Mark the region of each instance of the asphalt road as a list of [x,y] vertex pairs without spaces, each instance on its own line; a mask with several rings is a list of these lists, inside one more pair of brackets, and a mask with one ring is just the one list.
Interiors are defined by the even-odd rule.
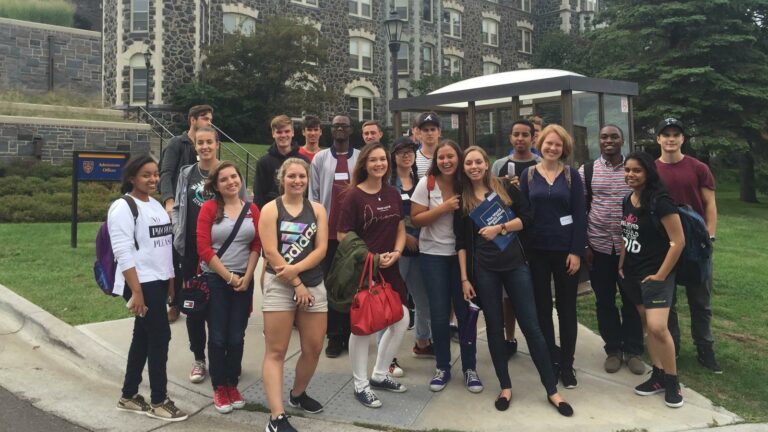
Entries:
[[60,418],[45,412],[35,407],[30,403],[20,399],[8,391],[4,388],[0,387],[0,432],[38,432],[42,431],[71,432],[86,432],[87,430],[72,424]]

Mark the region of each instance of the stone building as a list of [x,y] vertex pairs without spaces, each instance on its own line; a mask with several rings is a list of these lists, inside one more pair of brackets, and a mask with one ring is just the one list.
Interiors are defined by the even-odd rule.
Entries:
[[[390,56],[384,23],[393,5],[407,22],[397,64],[401,97],[410,94],[410,83],[427,75],[453,74],[464,78],[529,67],[538,40],[544,32],[555,30],[576,33],[590,24],[598,0],[238,0],[103,0],[103,61],[104,73],[103,96],[105,104],[118,107],[143,106],[148,96],[153,112],[167,110],[176,87],[194,80],[201,67],[201,53],[205,46],[221,40],[225,33],[239,31],[246,33],[266,17],[277,15],[291,16],[317,27],[330,40],[329,57],[332,63],[318,72],[318,77],[328,87],[343,95],[332,111],[349,113],[355,120],[387,119],[387,100],[392,97]],[[326,120],[334,113],[322,111],[321,116]],[[148,70],[143,54],[150,51]]]

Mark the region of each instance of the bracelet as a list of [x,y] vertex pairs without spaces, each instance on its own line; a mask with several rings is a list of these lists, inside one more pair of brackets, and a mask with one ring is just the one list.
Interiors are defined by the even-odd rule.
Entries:
[[232,272],[230,272],[230,278],[228,282],[226,283],[229,285],[231,285],[232,282],[234,277],[234,273]]
[[300,287],[303,283],[304,282],[300,282],[296,285],[293,285],[294,288]]
[[468,279],[464,279],[460,281],[462,282],[460,283],[468,282]]

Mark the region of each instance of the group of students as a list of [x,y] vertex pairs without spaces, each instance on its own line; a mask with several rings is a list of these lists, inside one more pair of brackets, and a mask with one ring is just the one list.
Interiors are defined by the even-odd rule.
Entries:
[[[379,123],[363,124],[364,148],[350,146],[351,120],[343,114],[332,118],[332,147],[319,150],[320,122],[316,116],[305,117],[302,131],[307,143],[303,148],[294,145],[292,121],[284,115],[272,119],[273,146],[257,163],[253,203],[249,202],[238,166],[216,158],[220,140],[211,125],[213,110],[207,105],[190,109],[190,130],[175,140],[163,155],[162,172],[149,156],[134,157],[124,168],[123,191],[138,203],[138,218],[132,216],[127,199],[115,201],[110,208],[108,223],[120,274],[115,284],[125,285],[132,295],[129,306],[136,319],[119,409],[177,422],[188,417],[167,397],[165,368],[171,323],[178,317],[181,284],[204,276],[211,291],[206,312],[186,317],[188,334],[195,361],[189,380],[200,383],[210,371],[215,409],[223,414],[245,406],[238,388],[246,326],[253,307],[254,274],[260,253],[266,261],[261,279],[265,347],[263,383],[271,414],[266,431],[294,431],[285,414],[282,395],[284,362],[293,327],[299,330],[301,351],[288,404],[314,414],[324,407],[305,392],[315,371],[327,333],[326,355],[331,359],[349,350],[356,399],[367,408],[383,406],[375,391],[405,392],[407,387],[396,379],[405,373],[396,356],[409,323],[409,298],[415,310],[414,356],[435,359],[435,372],[428,385],[431,391],[442,391],[451,379],[451,321],[456,319],[460,333],[476,331],[468,309],[478,306],[483,312],[492,362],[501,389],[493,405],[505,411],[513,398],[507,360],[517,350],[513,323],[518,322],[550,404],[564,417],[575,412],[558,391],[558,380],[568,390],[577,386],[574,358],[577,332],[576,297],[582,259],[586,259],[596,294],[600,332],[606,342],[606,371],[616,373],[625,359],[633,373],[644,374],[642,329],[653,365],[650,378],[634,389],[640,396],[664,392],[667,406],[682,406],[673,339],[667,321],[674,304],[675,265],[685,242],[675,203],[661,180],[657,162],[641,151],[622,157],[623,132],[614,124],[600,130],[601,157],[578,170],[563,163],[573,151],[573,140],[563,127],[552,123],[539,132],[534,121],[516,120],[510,130],[511,155],[492,163],[481,147],[460,148],[455,142],[441,139],[441,121],[435,112],[422,113],[415,119],[412,137],[400,137],[387,149]],[[404,317],[376,334],[377,359],[369,376],[368,351],[373,335],[350,334],[350,315],[329,307],[327,287],[333,290],[350,249],[357,246],[377,255],[381,274],[400,297]],[[656,132],[664,160],[680,163],[683,127],[676,119],[665,119]],[[461,338],[460,348],[463,382],[469,392],[480,393],[484,388],[476,367],[476,345]],[[510,215],[503,223],[480,226],[470,214],[486,200],[499,199]],[[144,363],[149,363],[151,400],[148,404],[138,392]],[[697,342],[701,362],[714,361],[710,333],[708,346]],[[625,330],[632,311],[642,324],[641,334]],[[552,319],[553,287],[559,326],[559,346]],[[614,307],[617,284],[624,302],[621,318]],[[164,206],[150,197],[160,186]],[[620,173],[623,187],[610,179],[608,172]],[[208,371],[205,360],[206,322],[208,329]],[[704,187],[715,190],[710,173],[708,182]],[[702,348],[713,355],[702,360]]]

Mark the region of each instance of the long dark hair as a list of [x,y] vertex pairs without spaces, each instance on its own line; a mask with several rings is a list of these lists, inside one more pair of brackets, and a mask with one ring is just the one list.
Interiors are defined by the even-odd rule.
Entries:
[[387,161],[387,169],[382,180],[384,184],[389,179],[392,168],[391,160],[389,154],[383,144],[376,142],[371,142],[361,149],[352,173],[352,178],[350,183],[350,187],[353,187],[364,182],[368,177],[368,173],[366,167],[368,158],[372,152],[377,149],[382,149],[386,155]]
[[476,198],[472,182],[464,171],[464,163],[468,154],[472,152],[477,152],[482,156],[486,164],[487,168],[482,180],[484,185],[492,192],[495,192],[506,206],[511,207],[512,201],[507,192],[501,179],[495,176],[491,175],[490,162],[486,151],[479,146],[469,146],[464,152],[460,166],[461,172],[462,190],[461,194],[462,200],[462,211],[466,216],[479,205],[482,201]]
[[158,163],[147,153],[136,156],[130,159],[122,169],[121,184],[121,193],[125,194],[131,192],[133,189],[133,184],[131,183],[131,179],[138,175],[139,172],[143,166],[149,163]]
[[461,193],[461,182],[462,168],[463,152],[457,143],[447,139],[442,141],[435,147],[430,168],[427,173],[428,174],[436,177],[441,174],[438,165],[438,152],[444,147],[450,147],[454,149],[457,155],[457,167],[452,179],[454,193],[458,194]]
[[223,220],[224,214],[224,201],[222,195],[216,188],[221,170],[231,167],[235,169],[240,179],[242,188],[242,175],[238,167],[233,162],[227,161],[223,161],[211,171],[205,181],[204,189],[204,193],[214,196],[217,204],[216,216],[213,222],[217,224]]
[[653,157],[646,152],[636,151],[629,154],[625,159],[625,163],[630,160],[635,160],[642,166],[645,172],[645,183],[640,195],[641,212],[650,211],[652,201],[656,198],[663,195],[668,195],[668,191],[661,179],[658,173]]

